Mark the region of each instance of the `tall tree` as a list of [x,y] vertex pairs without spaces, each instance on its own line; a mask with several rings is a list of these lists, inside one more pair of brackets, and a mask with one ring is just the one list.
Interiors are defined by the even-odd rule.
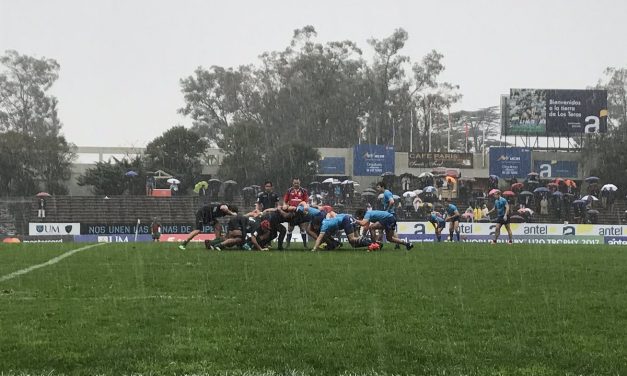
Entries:
[[182,126],[176,126],[171,128],[150,142],[146,148],[146,163],[149,169],[163,169],[174,175],[181,181],[183,189],[190,189],[194,184],[194,177],[200,175],[202,171],[200,161],[202,155],[208,146],[207,142],[201,138],[198,134]]
[[451,114],[452,120],[457,127],[464,130],[464,133],[468,132],[464,137],[469,139],[469,151],[478,152],[482,151],[484,147],[488,146],[488,140],[493,139],[500,134],[500,115],[498,106],[490,106],[492,107],[481,108],[477,110],[465,111],[459,111]]
[[[14,139],[17,143],[4,143],[3,150],[11,158],[20,155],[22,159],[18,163],[23,167],[21,172],[16,171],[10,183],[0,185],[4,187],[0,194],[9,194],[30,195],[41,188],[51,193],[64,194],[67,190],[63,182],[69,178],[71,162],[75,156],[71,150],[71,146],[60,133],[61,125],[57,110],[57,99],[47,93],[57,79],[60,66],[55,60],[43,58],[39,59],[21,54],[15,51],[7,51],[0,59],[0,63],[4,68],[0,73],[0,133],[4,139]],[[29,152],[24,154],[21,148],[26,148]],[[20,190],[12,189],[19,186]]]
[[[95,167],[88,169],[76,179],[79,186],[90,186],[93,193],[97,195],[120,195],[127,193],[134,195],[144,194],[146,173],[143,160],[141,156],[136,156],[119,159],[114,157],[106,162],[97,162]],[[133,177],[125,176],[128,171],[135,171],[138,175]]]

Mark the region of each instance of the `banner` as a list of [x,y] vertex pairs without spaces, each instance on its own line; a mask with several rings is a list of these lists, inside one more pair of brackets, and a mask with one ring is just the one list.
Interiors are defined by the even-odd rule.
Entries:
[[74,236],[70,235],[54,235],[50,236],[42,235],[40,236],[20,236],[19,238],[22,243],[54,243],[71,242],[74,240]]
[[[121,243],[135,242],[135,235],[77,235],[73,238],[75,242],[103,243],[116,243],[123,242]],[[152,237],[149,235],[137,235],[137,242],[147,242],[152,240]]]
[[526,148],[518,147],[489,147],[489,175],[496,175],[502,178],[510,178],[514,177],[519,178],[526,178],[527,174],[531,172],[531,150]]
[[355,176],[379,176],[386,172],[390,172],[394,173],[395,169],[395,152],[393,146],[376,145],[366,144],[359,144],[354,147],[353,156],[354,161],[353,174]]
[[319,161],[319,165],[318,174],[323,175],[335,174],[340,175],[345,175],[345,157],[325,157]]
[[80,235],[80,223],[29,223],[29,235],[33,236],[52,235]]
[[539,178],[555,178],[559,177],[568,178],[578,178],[578,161],[559,161],[537,160],[533,160],[534,171],[539,174]]
[[[612,237],[617,241],[627,240],[627,225],[603,225],[581,224],[556,224],[534,223],[512,223],[510,226],[514,236],[530,236],[535,238],[560,239],[566,239],[580,237],[594,239],[608,237]],[[434,235],[435,233],[433,226],[430,222],[398,222],[398,233],[400,237],[418,235]],[[476,235],[487,236],[493,236],[496,228],[496,223],[466,223],[462,222],[459,225],[461,235],[466,236]],[[508,237],[502,228],[501,233],[501,237]]]
[[473,153],[440,153],[418,152],[410,152],[408,155],[408,168],[433,168],[437,167],[458,168],[466,168],[470,169],[473,168]]
[[[114,224],[80,224],[80,233],[86,235],[135,234],[136,223],[118,223]],[[161,225],[161,233],[166,234],[189,233],[196,228],[190,223],[166,223]],[[150,223],[141,223],[138,227],[138,234],[150,234]],[[210,231],[210,226],[207,226],[206,230]]]
[[506,102],[508,106],[504,109],[506,123],[503,130],[506,135],[532,135],[565,136],[587,133],[607,133],[607,90],[576,90],[510,89],[510,95]]

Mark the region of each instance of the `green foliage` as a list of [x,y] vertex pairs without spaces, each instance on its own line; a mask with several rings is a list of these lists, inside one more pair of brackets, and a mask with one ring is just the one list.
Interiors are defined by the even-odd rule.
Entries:
[[[94,168],[87,169],[85,173],[79,176],[77,180],[79,186],[91,186],[94,194],[111,196],[116,195],[121,195],[127,193],[135,195],[145,194],[145,185],[146,173],[143,160],[139,155],[133,158],[124,158],[119,160],[112,156],[113,161],[97,162]],[[131,177],[124,176],[130,170],[137,172],[139,176]]]
[[277,143],[255,123],[249,122],[237,123],[225,130],[224,139],[220,141],[219,145],[226,153],[219,170],[218,175],[225,179],[233,179],[242,185],[259,184],[268,179],[272,180],[275,186],[281,188],[290,186],[292,177],[299,176],[304,183],[311,181],[316,174],[318,162],[320,158],[318,151],[309,146],[296,143],[287,143],[283,144]]
[[149,169],[155,170],[159,169],[167,171],[181,181],[181,190],[187,190],[193,188],[194,182],[194,177],[200,175],[201,169],[200,159],[208,146],[207,142],[196,133],[182,126],[175,126],[164,132],[164,134],[156,138],[149,143],[146,148],[146,164]]
[[[400,54],[409,36],[405,30],[397,29],[387,38],[367,41],[374,51],[373,61],[369,63],[363,58],[361,49],[352,41],[335,41],[323,43],[316,42],[317,32],[311,25],[295,30],[290,44],[283,50],[262,53],[260,66],[248,65],[232,68],[213,66],[208,69],[200,67],[190,76],[180,81],[186,105],[178,111],[193,119],[193,129],[204,137],[210,144],[219,145],[228,135],[228,129],[243,122],[256,125],[263,136],[272,140],[272,145],[295,143],[302,143],[315,147],[351,147],[361,141],[382,144],[392,144],[400,151],[410,149],[410,132],[415,139],[413,144],[427,146],[426,138],[430,125],[427,112],[436,116],[444,112],[458,99],[457,86],[438,82],[438,76],[443,70],[442,55],[434,50],[413,66],[414,79],[409,78],[407,70],[411,63],[410,58]],[[409,132],[413,126],[417,131]]]
[[0,164],[0,195],[30,195],[42,189],[52,194],[66,194],[67,190],[63,183],[70,175],[71,163],[75,156],[65,138],[60,135],[61,124],[57,112],[57,99],[47,93],[58,77],[59,65],[55,60],[43,58],[38,59],[12,51],[8,51],[0,59],[0,63],[5,67],[0,73]]

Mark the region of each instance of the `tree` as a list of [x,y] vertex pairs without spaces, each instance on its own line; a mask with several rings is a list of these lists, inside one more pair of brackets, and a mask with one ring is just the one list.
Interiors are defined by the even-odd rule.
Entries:
[[[105,162],[97,162],[95,167],[88,169],[77,178],[78,186],[91,186],[93,194],[100,195],[120,195],[127,193],[134,195],[144,194],[146,173],[143,160],[141,156],[127,157],[120,160],[114,157]],[[134,177],[129,177],[125,175],[128,171],[134,171],[139,175]]]
[[202,171],[200,160],[208,145],[198,134],[182,126],[175,126],[164,132],[164,134],[156,138],[149,143],[146,148],[146,163],[149,168],[154,170],[159,169],[165,170],[177,177],[182,182],[182,188],[188,189],[194,186],[194,177],[200,175]]
[[7,51],[5,55],[0,57],[0,62],[5,68],[0,74],[0,133],[5,141],[12,140],[16,142],[3,142],[3,152],[9,160],[19,157],[19,161],[6,163],[21,166],[19,171],[8,169],[12,176],[3,178],[3,189],[0,193],[18,195],[31,195],[41,188],[53,194],[66,194],[67,190],[62,181],[69,179],[71,162],[75,156],[71,150],[71,146],[60,133],[61,125],[57,111],[57,99],[47,93],[58,77],[59,65],[55,60],[43,58],[39,59],[20,54],[15,51]]
[[500,134],[500,115],[498,106],[490,106],[492,107],[481,108],[477,110],[467,111],[461,111],[451,114],[453,122],[465,132],[466,126],[469,140],[469,151],[479,152],[489,145],[485,143]]

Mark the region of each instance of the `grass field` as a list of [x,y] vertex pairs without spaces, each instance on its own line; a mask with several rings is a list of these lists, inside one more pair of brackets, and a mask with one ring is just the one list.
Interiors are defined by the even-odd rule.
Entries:
[[[209,252],[196,245],[179,252],[173,244],[105,244],[78,252],[55,263],[0,282],[0,375],[120,374],[167,375],[195,374],[220,375],[627,375],[627,250],[622,247],[599,246],[491,245],[463,243],[419,244],[411,251],[395,250],[367,253],[362,251],[306,252],[296,250],[265,252]],[[84,244],[0,245],[0,280],[11,273],[42,263]]]

